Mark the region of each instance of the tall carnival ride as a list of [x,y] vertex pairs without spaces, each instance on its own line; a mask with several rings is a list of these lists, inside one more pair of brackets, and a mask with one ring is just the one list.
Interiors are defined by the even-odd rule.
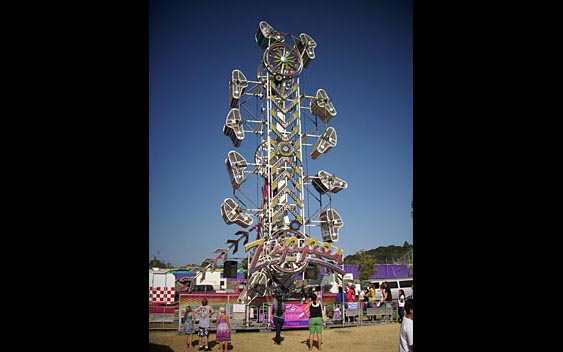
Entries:
[[[225,199],[219,208],[226,224],[236,224],[245,230],[235,231],[234,238],[226,241],[227,247],[216,249],[217,257],[203,259],[201,272],[215,268],[221,261],[225,262],[229,251],[236,254],[241,239],[248,257],[248,280],[238,299],[239,303],[248,304],[257,297],[285,294],[295,289],[296,275],[304,272],[308,266],[324,266],[327,270],[340,276],[344,274],[342,267],[343,251],[331,244],[338,241],[343,221],[338,212],[332,208],[332,195],[347,188],[347,182],[326,170],[318,170],[316,174],[306,175],[306,156],[315,160],[337,145],[337,131],[327,124],[338,114],[325,89],[318,89],[314,95],[304,94],[300,88],[300,73],[314,62],[317,44],[309,35],[302,33],[298,36],[278,31],[262,20],[255,35],[256,42],[264,52],[258,66],[256,81],[249,80],[241,70],[233,69],[229,83],[230,110],[226,115],[223,132],[237,149],[254,152],[253,163],[235,150],[228,151],[225,162],[233,190],[232,196]],[[256,135],[256,144],[249,149],[245,140],[248,134]],[[319,226],[323,243],[310,235]],[[305,208],[311,201],[319,206],[311,207]],[[252,232],[254,241],[248,242]],[[310,147],[311,153],[303,153]],[[258,182],[249,182],[250,177]]]

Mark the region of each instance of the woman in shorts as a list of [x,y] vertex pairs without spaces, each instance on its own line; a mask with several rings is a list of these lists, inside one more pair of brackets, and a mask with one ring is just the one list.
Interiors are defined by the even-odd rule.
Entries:
[[315,334],[317,338],[317,342],[319,351],[322,351],[322,335],[323,325],[322,310],[323,308],[321,303],[317,301],[317,296],[314,292],[310,294],[310,300],[304,308],[304,314],[310,318],[308,322],[309,326],[309,351],[311,351],[313,346],[313,335]]

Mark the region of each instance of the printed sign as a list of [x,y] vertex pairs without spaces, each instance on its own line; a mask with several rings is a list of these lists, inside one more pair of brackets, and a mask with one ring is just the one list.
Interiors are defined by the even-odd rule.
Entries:
[[[306,304],[294,303],[286,303],[286,309],[284,317],[284,324],[281,329],[294,328],[308,328],[308,317],[305,315],[304,310]],[[271,314],[270,326],[274,328],[273,319],[273,314]]]

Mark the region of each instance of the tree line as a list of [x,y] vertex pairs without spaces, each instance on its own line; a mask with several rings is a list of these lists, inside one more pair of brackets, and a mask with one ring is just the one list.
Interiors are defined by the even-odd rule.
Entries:
[[392,264],[400,258],[407,254],[408,252],[413,250],[413,245],[405,241],[403,246],[390,245],[388,246],[381,246],[374,249],[366,250],[361,250],[352,255],[349,255],[344,258],[344,264],[350,264],[357,265],[360,270],[360,280],[366,280],[371,275],[376,273],[373,267],[376,264]]

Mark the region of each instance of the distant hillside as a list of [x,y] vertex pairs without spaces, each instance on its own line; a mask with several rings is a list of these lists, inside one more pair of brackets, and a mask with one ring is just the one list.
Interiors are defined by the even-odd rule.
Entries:
[[[386,246],[381,246],[374,249],[365,250],[365,254],[373,258],[373,264],[391,264],[397,261],[410,251],[413,249],[413,245],[405,241],[403,246],[392,245]],[[360,260],[358,253],[346,256],[344,259],[344,264],[357,264]]]

